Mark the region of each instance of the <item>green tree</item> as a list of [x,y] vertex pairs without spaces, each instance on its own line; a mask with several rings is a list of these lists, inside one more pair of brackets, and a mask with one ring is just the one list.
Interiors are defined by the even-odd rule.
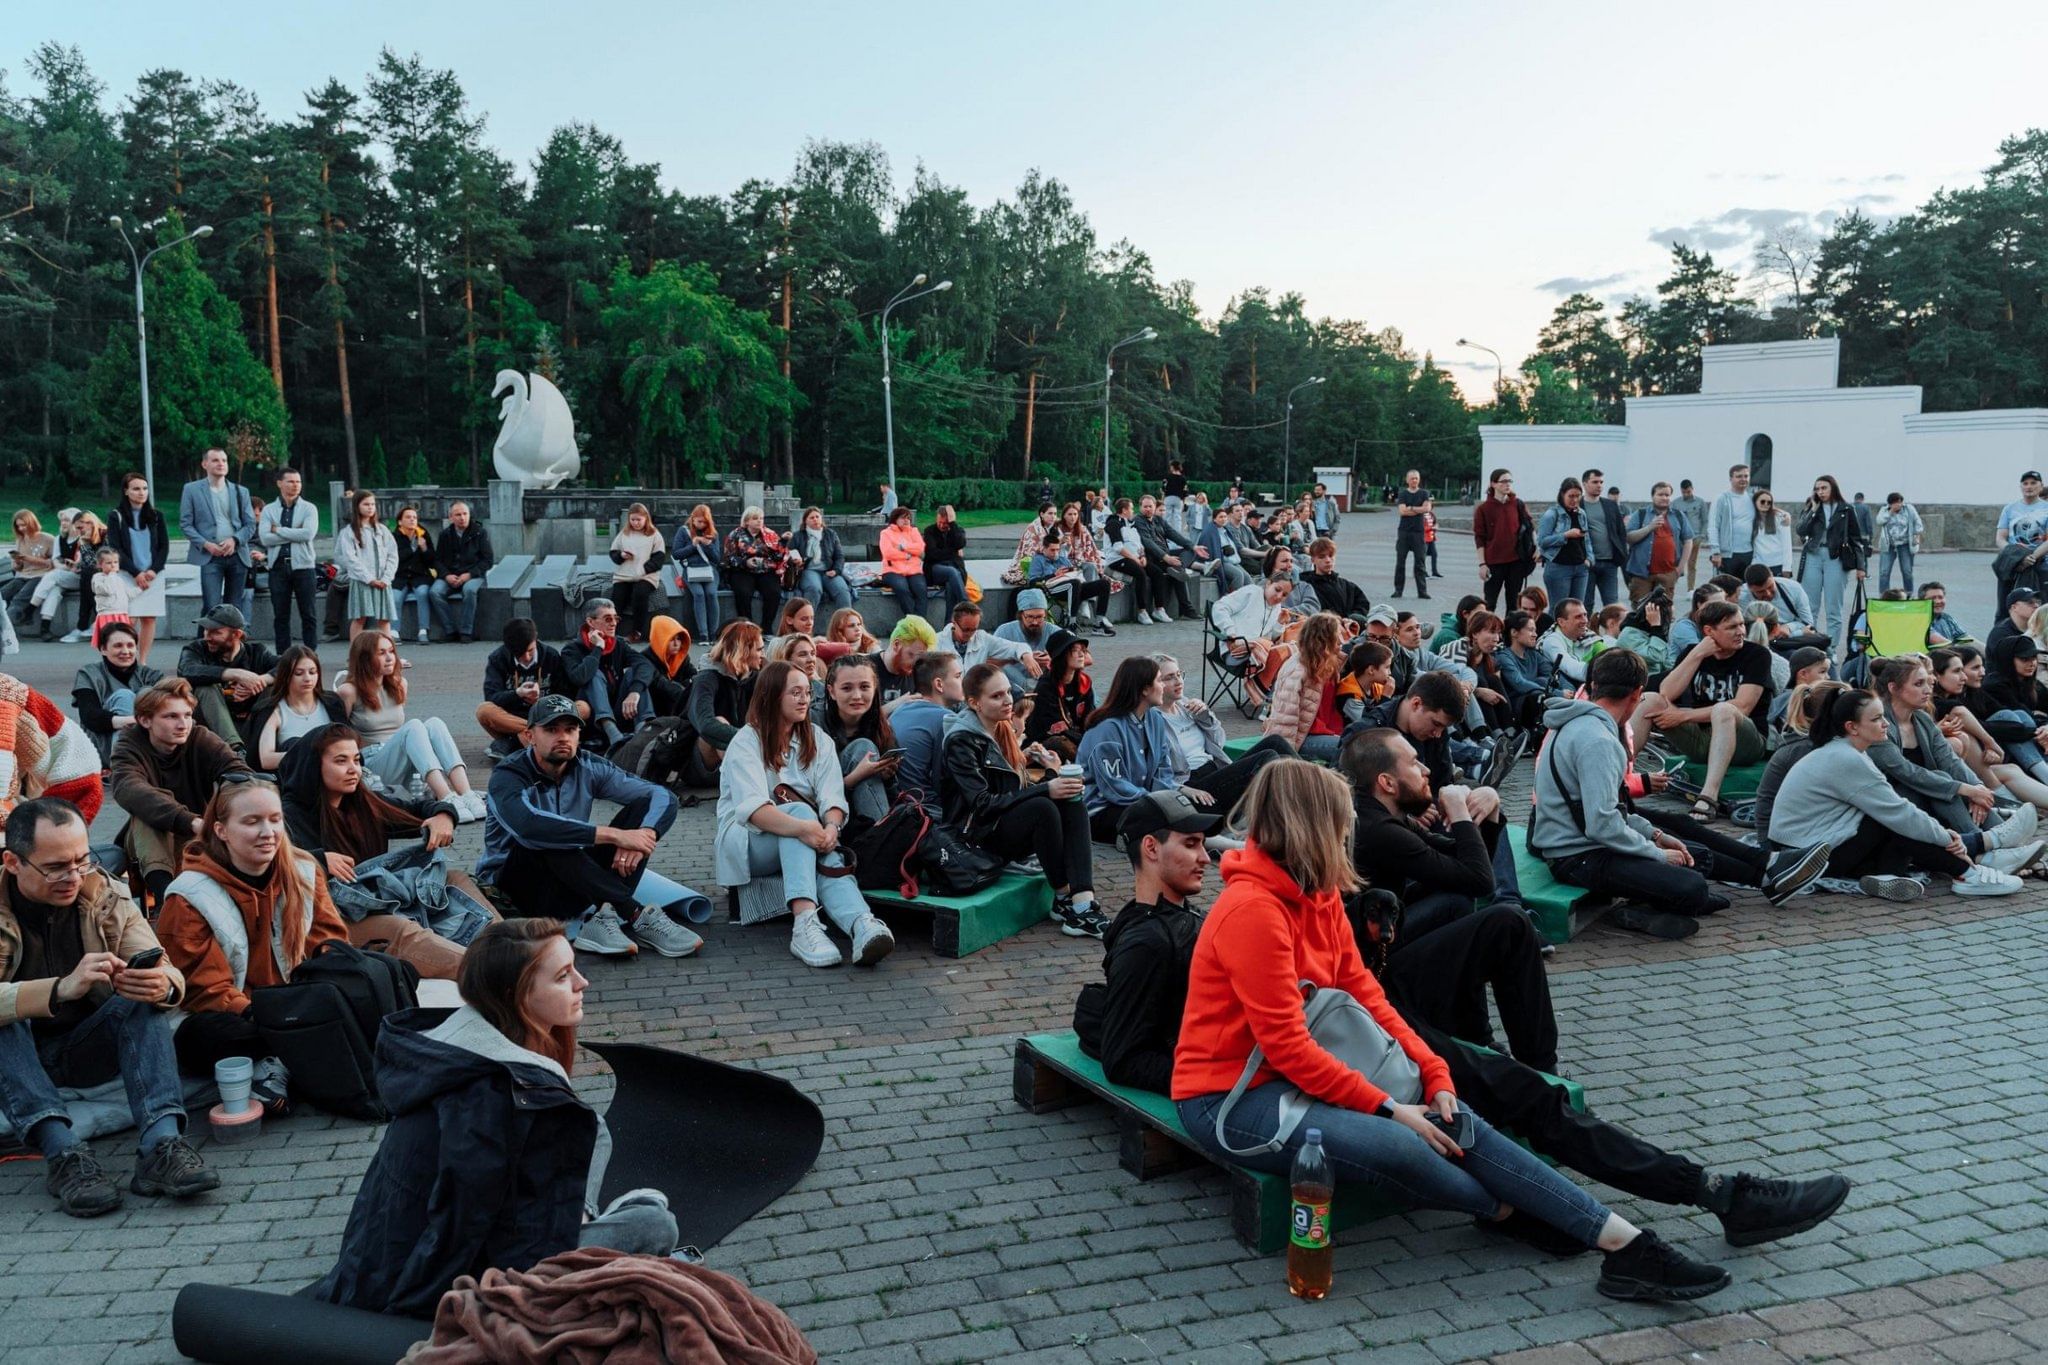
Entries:
[[1598,413],[1601,421],[1618,424],[1623,421],[1623,401],[1628,365],[1628,353],[1609,325],[1603,302],[1583,292],[1574,293],[1559,303],[1538,339],[1535,358],[1546,362],[1556,377],[1580,390]]

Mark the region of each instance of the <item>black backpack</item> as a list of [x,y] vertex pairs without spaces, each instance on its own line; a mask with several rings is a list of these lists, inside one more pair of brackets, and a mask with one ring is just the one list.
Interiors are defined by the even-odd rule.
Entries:
[[659,785],[671,785],[680,781],[688,758],[698,737],[685,719],[678,717],[658,717],[642,722],[610,757],[615,764],[630,774]]
[[850,845],[856,857],[856,882],[864,890],[891,892],[913,900],[919,893],[919,872],[924,864],[925,846],[936,825],[915,796],[902,795],[884,816],[855,837]]
[[926,889],[936,894],[948,896],[964,896],[973,894],[991,885],[1002,876],[1004,865],[1001,860],[967,843],[951,830],[935,824],[929,831],[923,845],[921,863],[925,876]]
[[289,985],[256,989],[250,998],[265,1048],[286,1065],[294,1096],[327,1112],[373,1121],[390,1118],[375,1085],[374,1047],[385,1016],[416,1006],[419,975],[414,967],[386,954],[329,941],[297,967]]

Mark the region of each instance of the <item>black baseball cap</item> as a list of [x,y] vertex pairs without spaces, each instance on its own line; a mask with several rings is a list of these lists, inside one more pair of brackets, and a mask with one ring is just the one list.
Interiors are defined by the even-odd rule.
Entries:
[[529,710],[527,723],[530,728],[543,729],[564,719],[582,723],[575,704],[571,698],[558,694],[547,694],[537,699]]
[[2004,599],[2004,607],[2007,611],[2015,604],[2021,602],[2038,602],[2038,595],[2032,588],[2018,587],[2009,591]]
[[2036,470],[2030,470],[2020,474],[2020,481],[2023,482],[2030,480],[2037,482],[2043,482],[2041,473]]
[[1205,835],[1211,834],[1223,824],[1224,816],[1210,808],[1201,807],[1178,789],[1149,793],[1126,808],[1119,824],[1119,832],[1127,849],[1133,848],[1145,837],[1164,830]]

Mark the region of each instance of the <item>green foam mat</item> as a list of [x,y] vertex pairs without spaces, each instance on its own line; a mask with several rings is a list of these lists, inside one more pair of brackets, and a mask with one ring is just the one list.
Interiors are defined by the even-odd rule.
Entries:
[[[1754,797],[1768,764],[1758,764],[1745,767],[1731,766],[1724,777],[1719,794],[1724,801],[1748,800]],[[1684,771],[1688,779],[1696,785],[1704,783],[1707,771],[1705,764],[1687,760],[1684,765]]]

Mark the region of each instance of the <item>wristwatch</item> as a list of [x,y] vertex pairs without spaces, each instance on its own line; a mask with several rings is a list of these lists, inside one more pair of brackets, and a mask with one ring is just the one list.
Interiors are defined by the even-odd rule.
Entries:
[[1383,1099],[1376,1107],[1373,1112],[1378,1116],[1392,1119],[1395,1115],[1391,1099]]

